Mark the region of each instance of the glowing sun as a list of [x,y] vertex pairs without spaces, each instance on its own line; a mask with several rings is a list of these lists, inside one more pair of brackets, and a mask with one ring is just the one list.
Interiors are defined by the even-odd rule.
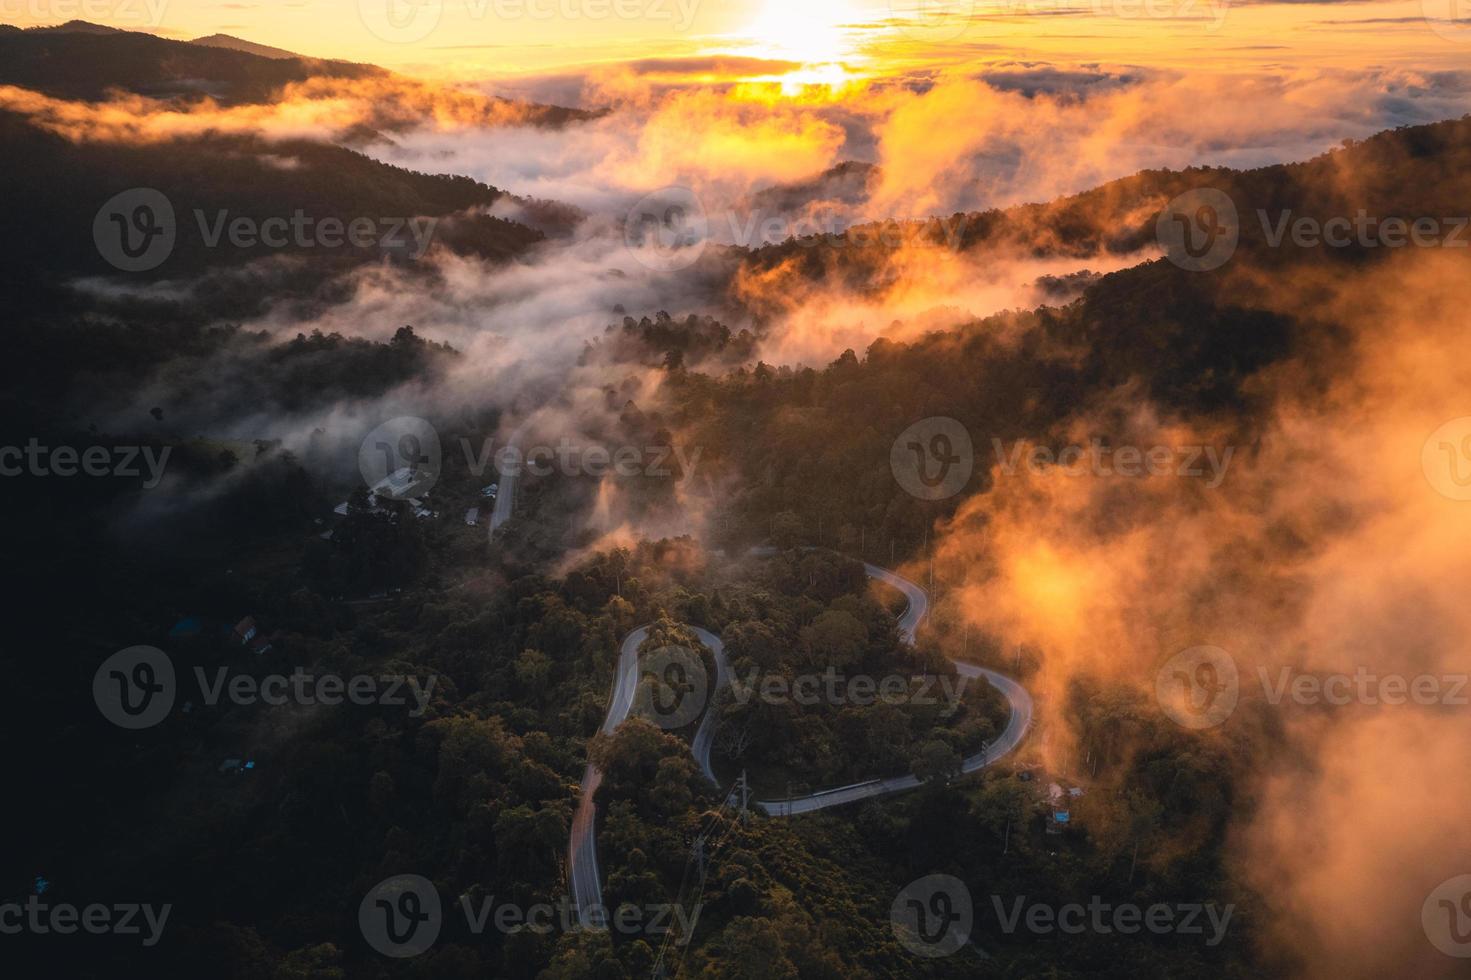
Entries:
[[845,0],[767,0],[755,19],[743,32],[743,36],[754,42],[758,52],[766,56],[787,58],[810,64],[838,61],[851,49],[846,34],[846,26],[852,22],[853,12]]

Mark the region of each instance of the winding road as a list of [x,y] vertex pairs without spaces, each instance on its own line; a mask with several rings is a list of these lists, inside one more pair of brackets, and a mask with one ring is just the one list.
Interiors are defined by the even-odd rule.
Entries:
[[[569,880],[579,923],[587,927],[607,928],[609,912],[602,903],[601,877],[596,851],[596,817],[595,796],[603,778],[601,772],[589,762],[581,780],[579,804],[572,823],[569,845]],[[973,679],[983,677],[1007,698],[1012,711],[1006,728],[986,751],[962,760],[961,773],[972,773],[1005,757],[1022,742],[1033,720],[1033,701],[1024,687],[1001,673],[952,659],[959,675]],[[815,811],[919,787],[921,779],[911,775],[872,780],[784,800],[758,801],[756,805],[770,816],[786,816]],[[719,786],[711,761],[719,692],[728,685],[731,672],[722,641],[708,630],[687,626],[714,655],[717,676],[691,744],[692,755],[707,779]],[[621,644],[607,715],[599,731],[610,735],[626,720],[632,708],[639,681],[638,651],[650,632],[646,625],[630,633]],[[866,575],[900,590],[907,599],[907,607],[897,620],[903,641],[912,644],[929,607],[928,595],[919,585],[889,570],[865,562]],[[515,490],[520,467],[503,475],[489,525],[492,533],[511,518],[515,503]],[[516,429],[507,444],[516,448],[529,425],[527,420]]]
[[[606,926],[606,910],[602,907],[600,874],[596,854],[594,797],[602,778],[601,772],[589,762],[584,771],[579,803],[572,825],[569,849],[569,876],[574,904],[581,924]],[[622,643],[607,714],[599,732],[610,735],[626,720],[631,710],[639,682],[638,651],[648,635],[650,627],[644,626],[630,633]],[[693,745],[703,747],[705,761],[702,766],[707,776],[716,781],[708,763],[714,732],[714,711],[706,711],[696,731]],[[729,672],[720,638],[705,630],[689,627],[706,646],[717,652],[717,690],[728,681]]]
[[[586,926],[606,927],[608,913],[601,901],[601,881],[596,852],[596,810],[594,799],[602,774],[590,763],[584,771],[579,804],[572,826],[569,848],[569,875],[573,899],[580,923]],[[962,760],[962,773],[976,772],[1013,751],[1022,741],[1032,722],[1033,702],[1026,690],[1006,675],[967,663],[952,661],[961,677],[985,678],[1007,698],[1012,710],[1006,729],[987,751]],[[872,780],[786,800],[756,802],[771,817],[810,812],[918,787],[922,781],[915,775]],[[717,670],[716,682],[691,744],[692,755],[706,777],[719,786],[711,761],[718,694],[729,682],[730,669],[721,639],[706,630],[689,627],[714,656]],[[648,635],[648,626],[631,632],[622,644],[607,716],[600,731],[610,735],[629,715],[639,681],[638,650]],[[917,628],[928,611],[928,596],[920,586],[886,569],[864,563],[867,575],[903,591],[909,603],[897,623],[905,641],[913,644]]]
[[492,510],[489,526],[491,535],[509,520],[514,510],[516,485],[524,465],[524,460],[519,460],[519,449],[522,437],[531,424],[528,419],[514,431],[507,441],[507,446],[515,451],[518,456],[518,464],[507,468],[507,472],[501,473],[498,469],[499,489]]

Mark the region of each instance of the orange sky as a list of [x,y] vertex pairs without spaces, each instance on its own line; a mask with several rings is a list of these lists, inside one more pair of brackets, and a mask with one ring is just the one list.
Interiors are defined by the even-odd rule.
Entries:
[[1195,68],[1412,66],[1423,69],[1463,67],[1471,50],[1471,20],[1427,22],[1426,12],[1450,14],[1453,0],[1392,0],[1357,3],[1232,3],[1228,0],[238,0],[0,0],[0,20],[26,27],[76,18],[183,38],[221,32],[307,54],[367,61],[419,74],[473,77],[560,71],[589,63],[730,53],[786,58],[816,65],[845,64],[850,71],[879,74],[919,64],[1022,58],[1065,63],[1092,62]]

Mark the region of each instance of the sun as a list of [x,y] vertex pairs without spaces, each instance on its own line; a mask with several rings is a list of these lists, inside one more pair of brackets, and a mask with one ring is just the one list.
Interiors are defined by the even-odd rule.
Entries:
[[766,0],[764,6],[753,22],[741,34],[752,41],[759,54],[817,64],[838,61],[852,49],[846,33],[854,15],[846,0]]

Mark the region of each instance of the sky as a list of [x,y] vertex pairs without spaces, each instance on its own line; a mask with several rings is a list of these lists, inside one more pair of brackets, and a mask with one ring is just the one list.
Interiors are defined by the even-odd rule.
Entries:
[[584,66],[639,60],[738,55],[799,61],[807,72],[875,74],[1003,56],[1067,63],[1103,62],[1192,69],[1413,66],[1428,70],[1462,67],[1471,48],[1471,22],[1448,0],[1245,3],[1226,0],[657,0],[165,0],[0,0],[0,20],[25,27],[79,19],[181,39],[223,33],[309,55],[370,62],[422,76],[476,79],[574,70]]
[[[1299,161],[1387,128],[1459,117],[1471,110],[1471,2],[1452,0],[1230,3],[1210,0],[817,0],[0,0],[0,21],[27,26],[81,19],[183,39],[221,33],[309,55],[378,63],[403,76],[316,80],[288,87],[268,104],[178,103],[119,92],[93,105],[0,85],[0,105],[74,141],[151,142],[210,132],[251,132],[282,141],[369,129],[393,134],[367,146],[375,157],[418,170],[468,175],[522,196],[573,204],[587,216],[574,233],[509,264],[436,254],[434,288],[387,263],[355,268],[340,303],[321,309],[286,298],[243,328],[288,337],[313,330],[385,338],[405,323],[466,353],[463,370],[432,394],[451,408],[538,394],[550,378],[570,392],[564,430],[598,432],[609,389],[600,364],[582,365],[586,341],[629,312],[761,313],[767,362],[823,366],[839,353],[1057,300],[1043,280],[1102,274],[1158,256],[998,249],[972,252],[901,239],[859,289],[840,276],[813,279],[794,261],[737,270],[720,250],[661,249],[627,233],[635,218],[690,199],[717,243],[753,245],[884,218],[938,216],[1054,199],[1145,169]],[[1267,438],[1232,470],[1237,482],[1205,500],[1171,482],[1146,488],[1137,519],[1119,519],[1119,496],[1060,473],[974,496],[935,537],[941,570],[996,569],[992,580],[957,588],[967,622],[1049,651],[1041,683],[1061,693],[1072,676],[1154,676],[1133,626],[1188,613],[1193,636],[1232,648],[1244,663],[1398,667],[1402,674],[1463,663],[1471,512],[1426,490],[1420,466],[1425,435],[1466,410],[1465,251],[1409,249],[1355,282],[1257,282],[1248,268],[1231,284],[1268,308],[1306,319],[1321,303],[1343,328],[1259,381],[1272,411]],[[1280,945],[1319,962],[1311,977],[1419,975],[1421,899],[1452,867],[1471,868],[1471,844],[1446,831],[1471,808],[1471,788],[1440,776],[1464,764],[1471,734],[1461,717],[1422,711],[1405,721],[1371,713],[1331,724],[1302,713],[1286,726],[1306,765],[1262,773],[1259,807],[1230,846],[1250,875],[1263,874]],[[321,428],[357,445],[361,419],[420,414],[427,393],[408,389],[375,406],[340,405],[310,417],[240,396],[219,364],[202,364],[198,376],[168,373],[117,394],[116,419],[139,419],[155,404],[213,438],[275,437],[300,448]],[[1127,416],[1141,443],[1206,444],[1127,389],[1077,418],[1080,441]],[[487,92],[608,110],[563,128],[529,124]],[[99,295],[210,295],[220,283],[87,282]],[[267,294],[292,269],[268,259],[223,273]],[[858,192],[817,176],[850,161],[876,165]],[[795,204],[763,204],[776,186],[815,189]],[[1329,378],[1328,346],[1349,343],[1350,367]],[[495,213],[519,219],[525,203],[502,198]],[[1351,195],[1360,175],[1336,170]]]

